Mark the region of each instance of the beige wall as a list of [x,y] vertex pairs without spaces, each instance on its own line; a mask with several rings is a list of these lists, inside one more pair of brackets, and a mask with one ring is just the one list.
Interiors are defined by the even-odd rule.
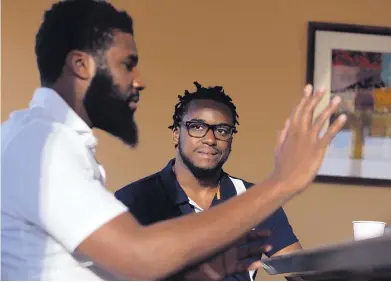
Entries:
[[[163,167],[174,154],[170,133],[168,129],[177,97],[196,80],[207,85],[222,84],[233,98],[238,108],[240,116],[239,134],[235,138],[232,155],[225,169],[235,175],[251,181],[258,181],[265,177],[272,168],[273,150],[276,132],[301,94],[305,75],[306,47],[306,25],[308,20],[391,26],[391,0],[298,0],[294,1],[282,0],[207,1],[153,0],[112,0],[113,4],[130,12],[135,20],[136,37],[140,53],[140,69],[149,86],[143,94],[136,117],[141,130],[141,143],[137,151],[132,151],[105,133],[97,132],[99,138],[98,157],[107,170],[109,188],[113,190]],[[371,219],[391,222],[391,189],[376,187],[360,187],[313,184],[307,192],[290,202],[285,208],[293,226],[304,247],[310,248],[351,238],[351,221]],[[26,107],[34,89],[39,84],[34,55],[34,37],[41,20],[43,11],[54,1],[46,0],[2,0],[2,121],[13,110]]]

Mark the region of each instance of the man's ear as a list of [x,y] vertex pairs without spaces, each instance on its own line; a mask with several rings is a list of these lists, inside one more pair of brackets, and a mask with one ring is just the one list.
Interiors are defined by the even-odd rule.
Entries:
[[179,137],[180,131],[178,127],[174,127],[174,129],[172,131],[172,140],[175,147],[177,147],[179,143]]
[[66,58],[66,65],[70,72],[71,72],[80,79],[87,80],[91,79],[94,76],[95,72],[95,68],[96,68],[94,59],[90,55],[85,52],[80,51],[76,50],[71,50],[73,51],[69,52]]

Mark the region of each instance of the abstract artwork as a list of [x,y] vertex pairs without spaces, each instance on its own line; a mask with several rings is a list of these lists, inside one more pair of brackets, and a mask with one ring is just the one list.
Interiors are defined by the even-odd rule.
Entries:
[[318,182],[337,182],[341,183],[386,186],[391,186],[391,28],[314,22],[309,22],[308,34],[307,83],[313,83],[315,87],[326,86],[327,90],[326,96],[317,110],[319,112],[335,96],[341,97],[342,105],[338,112],[332,116],[330,123],[342,113],[347,115],[347,121],[344,127],[337,135],[328,148],[325,159],[317,177]]

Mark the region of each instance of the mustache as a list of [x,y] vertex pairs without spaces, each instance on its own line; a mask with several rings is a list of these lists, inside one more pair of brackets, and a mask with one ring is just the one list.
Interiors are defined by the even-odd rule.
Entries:
[[199,150],[205,149],[210,150],[210,149],[214,151],[215,153],[220,154],[222,153],[219,149],[214,147],[208,146],[202,145],[204,146],[199,146],[194,149],[194,153],[195,152]]
[[136,104],[139,100],[140,98],[139,92],[135,92],[137,93],[131,94],[126,98],[125,97],[125,101],[127,104],[131,102],[136,102]]

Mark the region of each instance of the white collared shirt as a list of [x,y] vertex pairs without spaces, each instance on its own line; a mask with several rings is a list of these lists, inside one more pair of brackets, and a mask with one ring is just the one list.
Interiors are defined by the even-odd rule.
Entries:
[[48,88],[38,88],[35,93],[28,109],[13,112],[9,119],[1,127],[2,184],[1,211],[1,276],[2,280],[96,280],[113,279],[113,277],[104,277],[105,271],[98,273],[92,262],[75,255],[74,251],[82,241],[100,227],[127,210],[126,206],[116,199],[105,187],[105,172],[95,159],[96,140],[90,127],[74,112],[56,92]]

